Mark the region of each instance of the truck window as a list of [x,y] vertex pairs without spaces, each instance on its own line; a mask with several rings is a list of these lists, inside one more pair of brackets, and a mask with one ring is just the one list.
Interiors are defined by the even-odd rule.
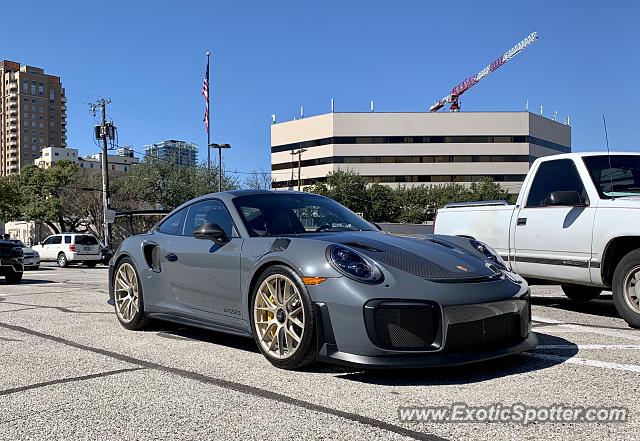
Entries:
[[601,198],[632,196],[636,196],[640,194],[640,156],[636,155],[611,155],[609,158],[607,155],[589,156],[582,158],[599,193]]
[[538,207],[547,206],[546,202],[550,193],[556,191],[575,191],[579,193],[585,202],[587,198],[586,190],[573,161],[569,159],[561,159],[544,162],[539,166],[530,189],[527,201],[526,207]]

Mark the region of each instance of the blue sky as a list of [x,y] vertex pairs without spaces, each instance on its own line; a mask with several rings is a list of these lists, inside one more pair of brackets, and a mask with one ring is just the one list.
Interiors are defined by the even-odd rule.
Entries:
[[331,97],[335,98],[337,111],[367,111],[372,98],[378,111],[423,111],[456,84],[478,71],[532,31],[540,33],[538,42],[469,91],[461,100],[463,110],[523,110],[527,98],[532,111],[543,105],[546,117],[557,111],[559,121],[570,115],[574,151],[603,148],[602,113],[606,114],[611,148],[638,150],[636,131],[640,93],[634,76],[640,65],[635,34],[640,8],[638,2],[504,1],[321,1],[120,1],[102,2],[80,1],[55,2],[30,0],[28,9],[20,1],[4,5],[0,58],[38,66],[61,77],[68,96],[68,145],[87,155],[97,150],[92,137],[93,119],[86,104],[100,97],[112,98],[109,114],[119,128],[119,142],[141,151],[144,144],[172,138],[186,140],[200,144],[200,159],[206,159],[206,135],[202,123],[204,105],[201,90],[207,50],[212,50],[211,84],[213,141],[233,144],[226,154],[226,169],[244,171],[270,168],[269,148],[271,113],[281,121],[296,117],[302,104],[307,116],[329,111]]

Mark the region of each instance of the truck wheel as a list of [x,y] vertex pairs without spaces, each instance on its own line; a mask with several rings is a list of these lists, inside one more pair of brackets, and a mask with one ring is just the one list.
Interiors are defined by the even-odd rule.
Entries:
[[23,273],[15,273],[11,274],[7,274],[5,277],[7,284],[15,284],[20,283],[23,277]]
[[612,285],[613,289],[613,298],[616,309],[620,315],[631,327],[640,328],[640,250],[634,250],[624,256],[618,264],[614,273],[613,281]]
[[579,301],[589,301],[598,297],[602,291],[602,289],[596,287],[592,287],[581,285],[576,285],[563,284],[561,287],[566,296],[572,300]]

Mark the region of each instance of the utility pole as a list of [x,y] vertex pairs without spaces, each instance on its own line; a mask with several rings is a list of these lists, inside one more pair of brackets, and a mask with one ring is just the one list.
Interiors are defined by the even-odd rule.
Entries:
[[[301,159],[302,153],[306,152],[306,149],[301,148],[299,149],[291,152],[292,158],[292,160],[294,155],[298,155],[298,191],[301,191]],[[292,185],[293,183],[293,166],[292,168]]]
[[111,103],[110,99],[100,99],[95,103],[90,105],[91,112],[95,115],[97,109],[101,108],[101,125],[95,127],[95,139],[102,139],[102,151],[101,158],[102,180],[103,214],[104,243],[107,248],[111,248],[111,244],[110,205],[109,177],[108,172],[108,139],[114,140],[116,129],[112,122],[107,122],[106,117],[106,105]]

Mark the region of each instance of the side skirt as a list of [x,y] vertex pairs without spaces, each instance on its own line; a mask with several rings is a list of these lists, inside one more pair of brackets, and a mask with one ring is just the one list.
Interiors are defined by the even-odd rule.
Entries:
[[244,329],[227,326],[200,320],[174,314],[162,313],[146,313],[149,318],[171,322],[200,328],[234,335],[253,338],[251,332]]

